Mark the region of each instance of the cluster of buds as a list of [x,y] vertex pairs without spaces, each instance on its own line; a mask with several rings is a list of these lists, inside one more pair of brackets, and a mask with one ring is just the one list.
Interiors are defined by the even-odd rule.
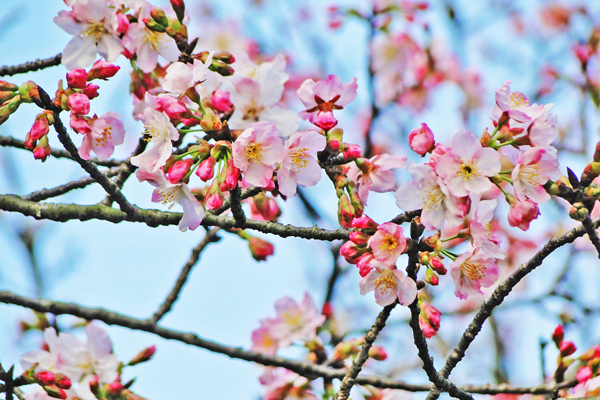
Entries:
[[[333,351],[332,360],[335,362],[343,362],[348,359],[357,355],[365,342],[365,338],[361,337],[344,341],[337,344]],[[383,347],[374,344],[369,350],[369,358],[378,361],[383,361],[387,359],[387,353]]]
[[39,159],[45,161],[50,154],[51,150],[48,141],[49,126],[54,124],[54,117],[52,111],[44,111],[36,116],[36,119],[30,130],[26,136],[25,143],[24,142],[26,148],[32,150],[35,159]]
[[[224,51],[220,51],[213,54],[211,62],[208,66],[209,70],[217,73],[223,76],[229,76],[233,75],[234,71],[230,65],[235,62],[235,57],[231,53]],[[208,51],[203,51],[196,54],[193,57],[199,60],[206,64],[210,54]]]
[[556,381],[562,381],[566,370],[575,361],[570,357],[576,350],[576,345],[571,341],[564,341],[564,330],[562,325],[558,325],[552,335],[552,339],[556,346],[559,351],[559,354],[557,360],[557,368],[555,373],[555,377]]
[[600,346],[596,345],[593,346],[579,357],[579,360],[584,366],[580,368],[577,373],[576,377],[579,383],[586,383],[589,379],[597,377],[600,373]]
[[133,380],[124,385],[121,383],[120,378],[111,383],[101,384],[97,375],[95,375],[91,380],[89,384],[90,386],[90,390],[97,400],[146,400],[143,398],[133,393],[129,388],[133,381]]
[[358,265],[360,275],[364,277],[371,269],[369,262],[375,257],[369,249],[368,240],[374,235],[377,230],[379,225],[369,217],[365,215],[352,221],[350,227],[355,228],[350,234],[350,240],[343,244],[340,249],[340,254],[345,258],[348,263]]
[[440,324],[441,314],[439,310],[429,303],[421,299],[422,296],[419,296],[419,306],[420,310],[419,319],[419,325],[423,333],[426,338],[430,338],[436,335],[440,328]]
[[65,391],[71,388],[71,380],[65,375],[61,373],[54,373],[50,371],[43,370],[35,372],[35,370],[39,364],[34,364],[33,366],[24,372],[21,376],[26,384],[39,384],[50,397],[60,399],[67,399],[67,395]]
[[252,257],[257,261],[265,261],[269,255],[270,256],[274,254],[274,246],[267,241],[249,234],[244,230],[238,230],[237,233],[240,238],[247,241]]
[[0,80],[0,126],[8,119],[10,115],[14,113],[22,103],[40,102],[39,95],[39,90],[36,84],[31,81],[24,82],[20,87],[8,82]]
[[167,17],[164,11],[158,7],[151,7],[149,18],[142,18],[142,21],[150,31],[161,33],[165,33],[176,41],[180,50],[185,46],[182,51],[187,47],[187,28],[183,21],[185,14],[185,6],[184,2],[180,0],[178,1],[173,0],[171,3],[177,17],[176,19]]
[[444,259],[442,242],[440,240],[440,235],[439,233],[423,239],[423,243],[434,250],[430,251],[424,251],[419,254],[419,265],[425,266],[426,270],[425,275],[425,279],[427,283],[433,286],[437,286],[439,283],[439,275],[444,275],[448,272],[441,259]]
[[281,211],[275,199],[266,195],[263,191],[257,195],[246,200],[250,208],[251,218],[256,220],[269,221],[276,222],[281,215]]

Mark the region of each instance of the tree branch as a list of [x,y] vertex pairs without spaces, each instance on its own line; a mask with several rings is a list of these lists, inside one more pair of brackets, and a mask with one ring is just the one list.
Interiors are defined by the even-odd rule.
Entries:
[[60,53],[52,57],[45,59],[38,59],[34,61],[28,62],[22,64],[11,66],[4,66],[0,67],[0,76],[11,76],[17,74],[31,72],[43,69],[54,66],[61,65],[62,55]]
[[372,327],[365,337],[365,341],[355,359],[349,370],[342,380],[336,399],[337,400],[347,400],[350,394],[350,391],[356,382],[356,378],[362,369],[362,367],[369,357],[369,351],[378,335],[384,327],[391,312],[397,303],[394,303],[383,308]]
[[[51,313],[57,315],[72,315],[88,320],[97,320],[108,324],[146,332],[154,334],[165,339],[174,340],[217,353],[267,366],[281,367],[311,379],[322,377],[330,379],[343,379],[347,372],[345,369],[332,369],[325,366],[278,357],[234,347],[224,345],[198,337],[197,335],[163,328],[154,323],[151,319],[138,319],[100,308],[91,308],[72,303],[67,303],[23,297],[8,291],[0,291],[0,303],[17,305],[44,313]],[[497,394],[501,393],[518,394],[548,394],[556,390],[575,386],[578,382],[574,380],[556,386],[544,385],[536,387],[514,387],[507,385],[469,385],[461,386],[462,390],[480,394]],[[356,377],[356,384],[365,385],[382,388],[400,389],[413,392],[426,391],[432,389],[431,385],[419,385],[411,384],[398,380],[368,376]]]
[[[72,220],[86,221],[92,219],[104,220],[114,223],[118,223],[124,221],[144,223],[152,228],[163,225],[177,225],[182,217],[181,213],[141,209],[136,207],[137,212],[136,216],[129,216],[120,210],[105,206],[100,204],[83,206],[85,205],[54,203],[39,203],[25,200],[15,195],[0,195],[0,210],[16,212],[39,219],[46,219],[61,222]],[[344,229],[330,230],[322,229],[317,226],[311,227],[297,227],[290,225],[283,225],[279,223],[253,220],[246,220],[246,228],[283,237],[295,237],[310,239],[330,241],[337,240],[348,240],[349,231]],[[235,221],[232,217],[218,216],[207,212],[202,222],[202,226],[218,226],[224,229],[230,229],[235,227]]]
[[170,311],[173,305],[177,300],[193,268],[198,262],[201,252],[205,249],[207,245],[218,240],[217,233],[220,228],[213,228],[212,230],[208,231],[200,243],[192,250],[192,254],[183,268],[174,286],[163,303],[150,319],[155,323],[156,323],[166,314]]
[[593,222],[589,216],[582,221],[582,223],[587,233],[590,240],[596,249],[599,259],[600,257],[600,239],[597,234],[596,229]]
[[[586,232],[585,226],[581,225],[572,229],[563,235],[550,239],[547,244],[528,261],[520,266],[518,269],[496,288],[490,297],[484,301],[481,307],[464,333],[453,351],[448,358],[443,368],[440,372],[443,377],[447,378],[456,365],[461,361],[464,356],[466,351],[481,329],[487,318],[491,315],[494,308],[501,304],[511,291],[522,279],[536,268],[553,252],[560,247],[568,243],[572,243],[575,239],[584,235]],[[429,400],[436,400],[439,396],[439,392],[433,389],[426,398]],[[600,225],[600,218],[593,220],[593,227],[596,228]]]

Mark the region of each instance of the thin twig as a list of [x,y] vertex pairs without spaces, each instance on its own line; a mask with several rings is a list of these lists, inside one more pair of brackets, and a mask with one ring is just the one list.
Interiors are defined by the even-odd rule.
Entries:
[[[90,177],[85,177],[78,180],[74,181],[49,189],[44,189],[37,191],[31,193],[22,197],[25,200],[37,202],[62,195],[75,189],[80,189],[97,182],[96,180]],[[111,177],[116,175],[123,171],[127,166],[122,165],[102,172],[106,177]]]
[[358,375],[362,369],[362,367],[369,357],[369,351],[378,335],[384,327],[387,320],[392,310],[396,305],[398,303],[394,303],[383,308],[370,330],[365,337],[365,341],[347,373],[342,380],[336,399],[337,400],[344,400],[348,399],[350,392],[356,381]]
[[11,76],[17,74],[31,72],[43,69],[54,66],[61,65],[62,55],[60,53],[52,57],[45,59],[38,59],[34,61],[28,62],[22,64],[11,66],[4,66],[0,67],[0,76]]
[[[7,291],[0,291],[0,303],[17,305],[44,313],[51,313],[57,315],[72,315],[88,320],[97,320],[108,324],[151,333],[163,338],[180,342],[234,358],[245,360],[268,366],[282,367],[306,377],[313,379],[320,377],[331,379],[343,379],[347,372],[345,369],[334,369],[308,362],[301,362],[284,358],[224,345],[201,338],[193,333],[186,333],[163,328],[157,325],[149,319],[138,319],[100,308],[91,308],[72,303],[67,303],[23,297]],[[544,394],[551,393],[555,390],[572,387],[576,385],[578,381],[574,380],[557,385],[543,385],[535,387],[514,387],[507,385],[466,385],[459,388],[472,393],[485,394],[497,394],[501,393],[518,394]],[[413,392],[426,391],[431,389],[432,385],[419,385],[411,384],[398,380],[369,376],[356,377],[356,384],[365,385],[382,388],[400,389]]]
[[[550,239],[544,247],[539,251],[528,261],[524,263],[512,274],[504,281],[498,285],[490,297],[484,301],[481,307],[466,330],[463,334],[457,345],[446,361],[445,365],[440,372],[443,377],[447,378],[456,365],[461,361],[464,356],[466,351],[481,329],[484,323],[491,314],[495,307],[501,304],[516,285],[526,276],[539,266],[540,266],[545,259],[558,248],[568,243],[572,243],[575,239],[584,235],[586,232],[585,226],[581,225],[560,236]],[[439,396],[439,392],[434,389],[427,395],[427,400],[436,400]],[[600,223],[600,218],[592,221],[595,229]]]
[[592,243],[596,249],[599,259],[600,257],[600,239],[592,221],[590,217],[588,215],[582,222],[582,223],[585,228],[589,238]]
[[208,231],[200,243],[193,249],[190,257],[184,266],[174,286],[165,300],[151,318],[154,323],[157,323],[163,316],[169,312],[174,304],[177,300],[193,268],[197,263],[200,257],[200,253],[205,249],[207,245],[214,241],[218,240],[217,233],[220,228],[214,228]]
[[[11,147],[25,150],[30,151],[30,150],[26,148],[23,141],[7,136],[0,136],[0,146],[7,147]],[[110,159],[106,160],[101,160],[97,158],[92,158],[88,160],[99,166],[109,167],[113,167],[121,165],[124,161]],[[57,158],[65,158],[73,160],[73,158],[69,152],[62,150],[51,149],[51,156]]]

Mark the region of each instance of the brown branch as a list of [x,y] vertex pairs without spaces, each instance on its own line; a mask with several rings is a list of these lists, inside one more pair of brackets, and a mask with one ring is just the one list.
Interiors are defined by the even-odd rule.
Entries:
[[582,221],[582,223],[587,233],[590,240],[596,249],[599,259],[600,257],[600,239],[597,232],[593,222],[589,216]]
[[336,399],[337,400],[344,400],[348,399],[350,392],[356,381],[358,375],[362,369],[362,367],[369,357],[369,351],[378,335],[384,327],[391,312],[397,303],[394,303],[383,308],[372,327],[365,337],[365,341],[347,373],[342,380]]
[[231,190],[229,198],[230,200],[231,210],[236,224],[235,228],[244,229],[246,225],[246,219],[241,203],[241,192],[240,188],[236,184],[236,187],[232,190]]
[[[120,210],[105,206],[100,204],[84,206],[85,205],[54,203],[40,203],[28,201],[14,195],[0,195],[0,210],[19,213],[39,219],[44,219],[62,222],[73,220],[85,221],[95,219],[118,223],[124,221],[144,223],[152,228],[163,225],[177,225],[182,217],[181,213],[141,209],[136,207],[136,215],[129,216]],[[290,225],[284,225],[279,223],[253,220],[246,220],[246,228],[269,234],[274,234],[281,237],[296,237],[308,239],[331,241],[338,240],[348,240],[349,231],[344,229],[330,230],[322,229],[317,226],[311,227],[297,227]],[[218,216],[207,212],[202,222],[202,226],[217,226],[224,229],[230,229],[235,227],[235,221],[232,217]]]
[[[26,148],[23,141],[10,137],[0,135],[0,146],[7,147],[11,147],[25,150],[30,151],[30,150]],[[108,159],[110,160],[101,160],[97,158],[92,158],[88,161],[90,161],[97,165],[102,166],[109,167],[113,167],[121,165],[123,161]],[[74,159],[68,151],[52,149],[50,154],[56,158],[66,158],[72,160]]]
[[[345,369],[333,369],[320,365],[292,360],[224,345],[201,338],[192,333],[188,333],[162,328],[149,319],[138,319],[100,308],[91,308],[72,303],[67,303],[38,299],[26,298],[7,291],[0,291],[0,303],[17,305],[44,313],[51,313],[57,315],[72,315],[88,320],[97,320],[108,324],[151,333],[163,338],[177,341],[231,357],[257,363],[262,365],[280,367],[285,368],[300,375],[313,379],[320,377],[331,379],[343,379],[347,372]],[[480,394],[497,394],[501,393],[516,394],[548,394],[556,390],[575,386],[578,382],[574,380],[556,386],[544,385],[536,387],[514,387],[507,385],[469,385],[461,386],[462,390]],[[356,384],[365,385],[382,388],[400,389],[413,392],[426,391],[431,390],[431,385],[419,385],[411,384],[398,380],[368,376],[356,377]]]
[[174,304],[177,300],[194,266],[197,264],[200,257],[200,253],[205,249],[207,245],[220,239],[217,235],[219,228],[213,228],[212,230],[208,231],[200,243],[193,249],[190,257],[180,273],[174,286],[165,300],[151,318],[154,323],[157,323],[163,316],[169,312]]
[[[440,372],[443,377],[447,378],[456,365],[461,361],[464,356],[466,351],[481,329],[487,318],[491,315],[494,308],[501,304],[511,291],[522,279],[536,268],[553,252],[560,247],[568,243],[572,243],[575,239],[584,235],[586,232],[585,226],[581,225],[572,229],[563,235],[550,239],[547,244],[528,261],[522,264],[519,268],[497,287],[489,298],[483,302],[481,307],[464,333],[455,348],[446,361],[445,365]],[[433,389],[426,398],[432,400],[439,398],[439,392]],[[595,229],[600,223],[600,218],[592,221]]]
[[[76,189],[80,189],[97,182],[96,180],[90,177],[85,177],[78,180],[74,181],[49,189],[44,189],[37,191],[31,193],[22,197],[25,200],[37,202],[51,198],[56,197]],[[102,172],[106,177],[112,177],[122,172],[127,166],[122,165]]]
[[0,67],[0,76],[11,76],[17,74],[31,72],[43,69],[54,66],[61,65],[62,55],[60,53],[52,57],[45,59],[38,59],[34,61],[12,66],[4,66]]

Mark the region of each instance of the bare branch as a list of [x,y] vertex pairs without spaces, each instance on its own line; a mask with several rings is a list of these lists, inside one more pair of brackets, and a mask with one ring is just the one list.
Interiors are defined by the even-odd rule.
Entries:
[[0,76],[12,76],[12,75],[36,71],[50,67],[60,65],[62,59],[62,55],[60,53],[52,57],[45,59],[38,59],[34,61],[28,62],[22,64],[11,66],[4,66],[0,67]]
[[207,245],[217,240],[218,240],[217,233],[220,228],[213,228],[212,230],[208,231],[200,243],[192,250],[192,254],[183,268],[174,286],[163,303],[151,318],[154,323],[157,323],[163,316],[169,312],[174,304],[177,300],[194,266],[197,264],[200,257],[200,253],[205,249]]
[[582,221],[582,223],[586,231],[590,240],[593,244],[596,249],[599,259],[600,257],[600,239],[597,232],[593,222],[589,216]]

